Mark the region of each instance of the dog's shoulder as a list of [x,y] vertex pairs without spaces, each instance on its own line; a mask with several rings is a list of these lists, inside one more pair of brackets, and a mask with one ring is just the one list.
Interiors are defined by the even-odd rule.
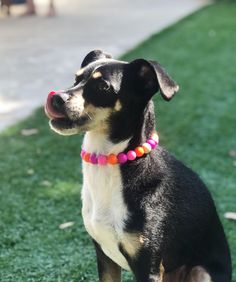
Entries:
[[[123,180],[126,186],[133,185],[130,180],[131,179],[136,185],[139,189],[147,190],[149,186],[157,188],[164,184],[168,183],[167,190],[171,190],[174,194],[176,189],[189,189],[186,187],[200,187],[195,191],[208,191],[205,185],[198,175],[193,170],[177,159],[170,153],[167,150],[160,146],[159,146],[153,151],[144,157],[139,159],[135,162],[131,162],[126,165],[121,167],[122,177],[123,175]],[[191,189],[191,194],[193,191]]]
[[177,159],[165,149],[159,146],[159,147],[143,159],[136,162],[130,163],[125,166],[121,167],[123,183],[123,192],[125,201],[130,209],[135,211],[136,218],[132,218],[134,225],[138,225],[139,219],[147,216],[155,218],[158,223],[157,214],[160,219],[161,215],[174,218],[188,218],[188,220],[199,218],[208,220],[212,215],[208,213],[215,213],[215,207],[210,193],[204,183],[196,173]]

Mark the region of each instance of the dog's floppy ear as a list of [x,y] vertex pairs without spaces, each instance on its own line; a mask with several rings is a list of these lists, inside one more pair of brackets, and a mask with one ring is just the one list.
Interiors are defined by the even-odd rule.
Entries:
[[112,56],[100,50],[94,50],[92,51],[86,55],[86,56],[83,61],[81,65],[82,68],[95,61],[101,59],[111,59],[112,57]]
[[138,59],[133,61],[130,64],[133,69],[132,71],[136,73],[135,77],[138,78],[138,87],[145,92],[150,96],[154,95],[159,89],[162,96],[165,100],[169,101],[179,89],[179,87],[176,83],[167,73],[159,63],[142,59]]

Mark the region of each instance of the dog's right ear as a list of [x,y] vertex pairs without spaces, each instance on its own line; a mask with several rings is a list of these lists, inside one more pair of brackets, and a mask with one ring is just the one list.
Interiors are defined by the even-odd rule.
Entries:
[[101,59],[111,59],[112,57],[111,55],[104,52],[100,50],[94,50],[87,54],[83,61],[81,65],[81,69],[82,68],[95,61]]
[[150,99],[156,92],[160,91],[161,95],[165,100],[169,101],[179,89],[179,87],[176,83],[168,74],[164,69],[158,62],[150,61],[142,59],[136,59],[130,63],[132,70],[136,77],[136,84],[139,90],[146,94]]

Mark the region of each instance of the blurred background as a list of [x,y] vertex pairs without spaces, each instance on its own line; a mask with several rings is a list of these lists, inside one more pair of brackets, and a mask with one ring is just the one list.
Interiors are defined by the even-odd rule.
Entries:
[[[30,114],[35,108],[44,103],[47,93],[53,89],[65,88],[71,84],[73,75],[79,67],[82,59],[90,50],[100,48],[110,53],[116,58],[152,34],[166,27],[203,6],[207,4],[208,0],[180,0],[176,1],[170,0],[150,0],[146,1],[138,0],[54,0],[55,16],[47,17],[50,0],[35,0],[36,15],[24,16],[27,8],[25,4],[11,5],[10,10],[11,16],[7,16],[6,6],[2,9],[0,21],[0,130]],[[19,0],[13,0],[19,3],[25,1]],[[10,0],[2,0],[3,4]]]

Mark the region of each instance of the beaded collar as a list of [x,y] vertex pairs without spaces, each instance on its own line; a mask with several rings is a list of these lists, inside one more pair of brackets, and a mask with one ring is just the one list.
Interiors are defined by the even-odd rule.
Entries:
[[159,138],[156,132],[154,132],[148,140],[140,146],[137,147],[133,150],[128,151],[127,153],[123,152],[117,154],[109,154],[109,155],[90,153],[88,152],[83,149],[81,151],[81,156],[82,160],[88,163],[90,163],[94,165],[102,165],[100,166],[111,165],[123,164],[129,161],[133,161],[137,158],[139,158],[149,153],[154,149],[155,149],[159,142]]

